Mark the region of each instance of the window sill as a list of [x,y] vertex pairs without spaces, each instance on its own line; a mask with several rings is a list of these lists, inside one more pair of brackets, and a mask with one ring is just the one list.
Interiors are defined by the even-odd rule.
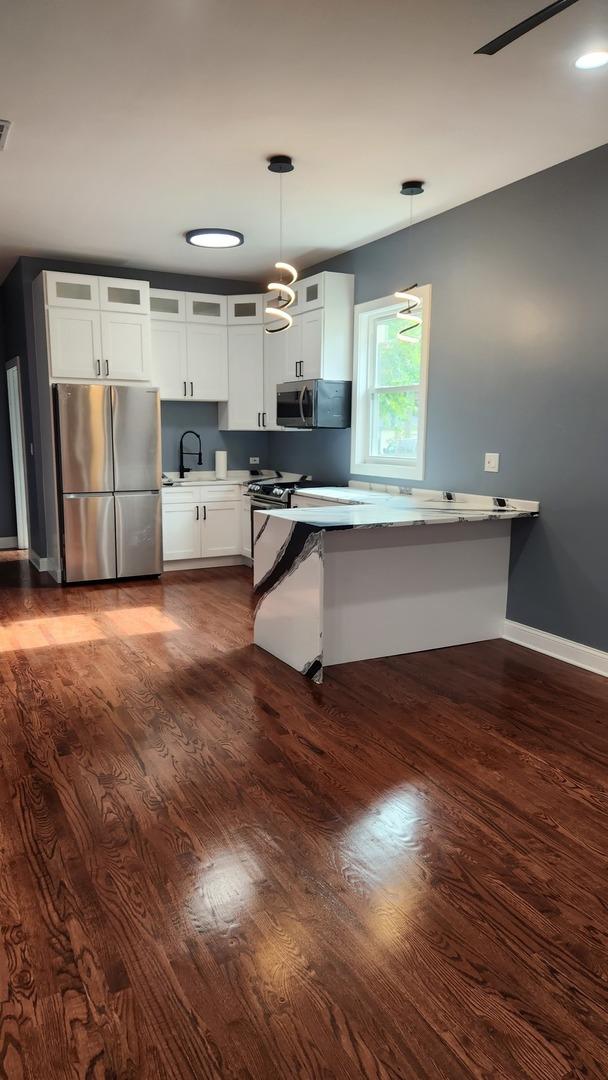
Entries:
[[399,479],[424,480],[424,467],[423,463],[417,463],[414,465],[392,464],[366,463],[351,461],[351,475],[360,475],[368,477],[376,477],[380,479],[391,478]]

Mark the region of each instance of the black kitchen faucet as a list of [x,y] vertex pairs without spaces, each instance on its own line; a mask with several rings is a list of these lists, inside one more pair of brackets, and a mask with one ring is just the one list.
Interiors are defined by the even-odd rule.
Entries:
[[[180,465],[179,470],[180,479],[184,478],[186,472],[191,470],[184,466],[184,456],[194,456],[198,453],[198,465],[202,466],[203,462],[202,455],[202,446],[201,439],[197,432],[191,430],[187,430],[182,435],[180,439],[179,458]],[[184,451],[183,445],[186,435],[193,435],[198,441],[198,451]]]

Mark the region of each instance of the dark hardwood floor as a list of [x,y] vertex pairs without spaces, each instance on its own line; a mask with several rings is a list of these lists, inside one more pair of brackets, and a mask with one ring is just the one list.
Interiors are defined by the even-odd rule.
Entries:
[[500,641],[333,668],[319,689],[252,645],[249,573],[242,568],[171,574],[158,581],[61,589],[7,554],[0,561],[0,980],[0,1076],[11,1078],[378,1078],[583,1078],[608,1076],[608,682]]

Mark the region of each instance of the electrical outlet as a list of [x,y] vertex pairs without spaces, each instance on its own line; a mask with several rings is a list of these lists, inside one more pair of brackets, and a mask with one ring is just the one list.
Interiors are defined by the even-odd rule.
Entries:
[[250,457],[249,460],[249,464],[252,465],[259,465],[260,460],[259,457]]
[[487,472],[499,472],[500,454],[496,452],[485,452],[484,469]]

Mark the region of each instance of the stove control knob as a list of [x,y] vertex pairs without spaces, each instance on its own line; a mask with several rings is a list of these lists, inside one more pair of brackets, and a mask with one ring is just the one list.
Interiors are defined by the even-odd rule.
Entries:
[[282,496],[283,492],[281,488],[279,487],[274,487],[272,492],[273,496],[278,497]]
[[258,484],[250,484],[249,487],[249,491],[254,492],[259,492],[260,490],[260,485]]

